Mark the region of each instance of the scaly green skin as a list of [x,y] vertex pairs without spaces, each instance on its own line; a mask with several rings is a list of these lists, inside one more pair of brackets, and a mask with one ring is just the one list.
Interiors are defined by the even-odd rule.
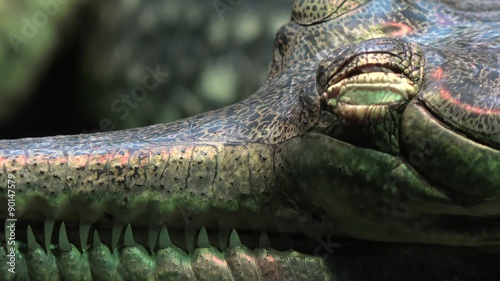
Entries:
[[[7,180],[15,177],[15,206],[18,271],[19,279],[53,280],[60,275],[61,279],[106,280],[116,275],[119,280],[189,279],[208,280],[291,280],[326,280],[353,274],[354,268],[339,269],[334,258],[326,259],[317,256],[317,246],[304,237],[332,237],[394,242],[472,246],[500,244],[499,214],[500,174],[500,32],[500,8],[479,3],[464,11],[456,4],[402,1],[296,1],[290,22],[277,32],[273,63],[266,83],[249,98],[232,106],[170,123],[116,132],[0,141],[1,189],[0,206],[8,205]],[[278,233],[306,240],[270,249],[267,240],[279,241]],[[253,231],[264,231],[255,250],[255,239],[249,238]],[[171,237],[185,237],[186,243],[170,242]],[[0,217],[9,218],[8,208],[1,208]],[[219,248],[214,248],[214,236],[219,236]],[[1,278],[14,280],[14,275],[7,273]],[[87,238],[92,224],[92,244]],[[199,228],[198,241],[195,248],[193,241]],[[290,247],[298,251],[280,252]]]

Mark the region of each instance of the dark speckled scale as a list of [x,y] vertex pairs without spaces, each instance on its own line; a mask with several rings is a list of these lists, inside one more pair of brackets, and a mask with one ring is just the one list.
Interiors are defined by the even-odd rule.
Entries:
[[[51,281],[57,275],[81,273],[81,279],[108,280],[116,275],[128,280],[142,279],[171,280],[255,280],[336,280],[330,268],[336,259],[324,260],[314,256],[317,245],[305,247],[299,252],[283,252],[270,248],[231,247],[223,251],[210,247],[197,248],[188,243],[189,254],[170,244],[163,233],[161,249],[135,241],[129,233],[125,246],[115,249],[117,240],[108,235],[96,236],[100,232],[119,233],[124,225],[159,228],[163,225],[186,232],[186,240],[192,240],[194,231],[203,227],[211,231],[236,229],[250,235],[253,231],[312,237],[326,236],[384,241],[474,246],[500,244],[499,214],[500,182],[500,5],[494,1],[429,1],[353,0],[349,1],[297,0],[293,7],[292,20],[277,31],[273,59],[266,82],[248,99],[227,107],[170,123],[113,132],[0,141],[0,207],[8,204],[8,176],[15,177],[16,217],[23,227],[30,225],[37,240],[51,243],[40,246],[27,233],[17,237],[19,278],[36,275]],[[62,247],[41,239],[46,232],[41,225],[48,220],[66,223],[71,242],[61,242]],[[94,243],[85,249],[75,246],[81,235],[76,228],[80,223],[87,226],[93,223]],[[343,82],[350,100],[342,100],[344,92],[329,89]],[[9,219],[7,208],[1,207],[0,218]],[[66,270],[72,262],[79,265],[78,270]],[[384,104],[385,97],[401,98]],[[137,230],[133,235],[144,236],[145,230]],[[3,239],[0,253],[7,250]],[[2,275],[0,279],[11,280],[11,276]]]

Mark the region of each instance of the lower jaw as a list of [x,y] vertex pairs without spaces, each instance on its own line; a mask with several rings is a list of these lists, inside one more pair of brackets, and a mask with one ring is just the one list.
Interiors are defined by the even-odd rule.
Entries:
[[[500,176],[498,172],[500,168],[500,151],[494,149],[476,142],[462,135],[451,130],[441,123],[422,106],[412,101],[406,108],[403,114],[401,126],[401,141],[403,154],[410,164],[427,178],[443,188],[444,192],[451,198],[462,205],[470,206],[493,200],[500,200]],[[484,210],[484,215],[499,214],[500,206],[493,209],[489,208]]]

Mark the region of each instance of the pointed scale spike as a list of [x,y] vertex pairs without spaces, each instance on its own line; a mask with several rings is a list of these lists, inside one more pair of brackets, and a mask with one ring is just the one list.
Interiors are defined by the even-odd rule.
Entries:
[[194,228],[186,228],[185,231],[186,247],[189,254],[193,253],[194,249],[194,242],[195,234],[196,232]]
[[28,249],[30,250],[34,250],[38,247],[38,243],[36,240],[30,225],[28,225],[27,232],[27,239]]
[[268,236],[266,232],[267,231],[262,231],[262,232],[259,238],[259,248],[270,248],[271,246],[271,244]]
[[132,247],[136,245],[136,243],[133,236],[132,228],[130,224],[128,224],[125,231],[124,240],[124,246],[127,247]]
[[101,243],[100,237],[99,236],[97,230],[94,230],[93,241],[93,248],[97,248]]
[[89,235],[91,224],[87,222],[81,222],[79,226],[79,233],[81,250],[82,252],[86,250],[87,248],[88,235]]
[[50,246],[53,232],[55,221],[53,220],[45,220],[44,225],[44,235],[45,241],[44,239],[46,252],[48,254],[50,250]]
[[198,248],[210,248],[211,246],[209,241],[207,232],[205,228],[203,226],[198,235],[198,239],[197,244]]
[[117,247],[119,239],[120,239],[122,231],[124,226],[123,224],[116,223],[113,225],[112,232],[112,237],[111,248],[111,252],[114,252]]
[[66,233],[66,227],[63,222],[62,224],[61,222],[61,226],[59,229],[59,249],[63,251],[67,251],[71,250],[71,246],[69,243],[68,236]]
[[222,250],[226,249],[228,240],[229,237],[232,232],[226,229],[220,228],[219,231],[219,244],[220,250]]
[[171,242],[168,231],[167,227],[163,225],[161,228],[159,236],[159,247],[160,249],[164,249],[172,246],[173,245]]
[[160,229],[161,228],[157,225],[150,225],[148,229],[148,243],[151,256],[154,252],[154,248],[155,250],[156,243]]
[[62,222],[59,231],[59,249],[63,251],[67,251],[71,250],[70,242],[69,242],[66,231],[65,224],[66,223]]
[[231,232],[229,242],[229,246],[232,247],[242,246],[242,244],[240,240],[239,236],[234,228]]

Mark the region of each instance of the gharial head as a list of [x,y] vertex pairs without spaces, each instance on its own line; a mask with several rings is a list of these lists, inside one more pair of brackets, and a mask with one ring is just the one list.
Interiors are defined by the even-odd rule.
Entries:
[[[180,274],[201,280],[256,280],[260,275],[267,280],[330,278],[330,268],[341,269],[346,265],[348,276],[357,268],[365,269],[357,259],[358,250],[347,251],[347,263],[322,260],[317,256],[318,243],[307,238],[328,236],[369,240],[469,246],[500,244],[500,5],[490,0],[456,3],[450,0],[295,0],[291,21],[278,31],[272,65],[266,82],[249,98],[231,106],[169,123],[120,131],[70,136],[0,140],[0,179],[0,218],[6,222],[5,233],[0,233],[0,250],[14,255],[19,267],[18,275],[43,280],[56,280],[56,275],[73,276],[60,279],[109,279],[122,275],[126,279],[179,279]],[[395,250],[384,253],[383,264],[414,266],[413,252]],[[278,252],[268,247],[278,240],[290,240],[292,244],[273,248],[296,251]],[[425,268],[427,264],[420,258],[415,268]],[[454,257],[447,264],[460,268]],[[197,250],[193,238],[199,229]],[[52,237],[54,227],[58,228],[59,237]],[[281,239],[281,234],[292,235],[292,239]],[[257,232],[261,234],[257,245],[254,237]],[[403,255],[403,263],[392,262]],[[218,237],[219,249],[212,247]],[[252,253],[241,245],[256,249]],[[92,229],[92,246],[88,235]]]
[[[322,113],[329,112],[333,115],[328,134],[356,145],[372,148],[395,155],[400,153],[400,136],[401,115],[408,103],[423,105],[430,114],[455,130],[479,143],[498,149],[499,143],[497,112],[498,102],[498,34],[494,33],[498,23],[494,21],[499,11],[470,13],[462,11],[458,5],[427,1],[416,3],[405,1],[393,3],[386,1],[296,1],[292,15],[292,21],[280,29],[276,37],[274,58],[268,82],[281,75],[291,76],[293,85],[313,79],[316,83],[316,89],[308,89],[308,93],[316,90],[320,97]],[[314,76],[300,77],[295,73],[307,73],[315,69]]]
[[262,89],[270,95],[277,95],[275,89],[280,89],[279,99],[286,105],[286,100],[297,100],[293,107],[285,107],[284,129],[286,137],[273,140],[278,144],[276,169],[283,171],[278,180],[297,209],[315,208],[321,228],[331,223],[330,232],[367,239],[431,242],[450,244],[479,244],[500,242],[500,229],[493,227],[500,222],[500,23],[500,6],[493,3],[455,3],[448,1],[303,1],[295,1],[291,22],[281,28],[276,35],[274,58],[267,83]]
[[[45,220],[60,222],[74,221],[97,225],[96,229],[107,229],[101,224],[162,225],[183,230],[182,211],[179,206],[187,205],[199,215],[189,226],[210,229],[264,230],[317,236],[330,235],[375,240],[471,245],[500,244],[500,6],[492,2],[455,3],[451,1],[329,0],[296,0],[291,21],[282,27],[276,35],[274,57],[267,80],[251,97],[232,106],[169,123],[107,133],[0,141],[0,165],[5,173],[19,174],[16,211],[22,223],[34,226]],[[1,193],[0,202],[7,205],[7,194]],[[0,209],[0,218],[7,218],[6,209]]]

